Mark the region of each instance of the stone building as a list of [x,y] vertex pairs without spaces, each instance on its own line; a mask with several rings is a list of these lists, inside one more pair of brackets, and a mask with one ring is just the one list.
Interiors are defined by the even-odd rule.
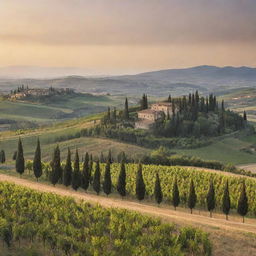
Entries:
[[151,109],[157,111],[161,111],[165,113],[165,115],[168,115],[168,111],[170,116],[172,112],[172,103],[168,102],[158,102],[160,103],[155,103],[151,105]]

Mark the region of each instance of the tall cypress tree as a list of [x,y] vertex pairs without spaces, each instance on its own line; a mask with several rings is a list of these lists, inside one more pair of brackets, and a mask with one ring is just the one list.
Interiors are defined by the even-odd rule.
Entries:
[[2,149],[0,155],[1,155],[0,159],[1,163],[5,163],[6,159],[5,155],[5,151],[3,150]]
[[113,163],[112,153],[110,149],[109,149],[108,153],[108,157],[107,161],[111,164]]
[[118,178],[117,189],[118,193],[123,197],[126,196],[126,174],[125,163],[123,159],[120,166],[120,170]]
[[230,207],[230,202],[229,187],[228,181],[227,179],[225,186],[223,195],[222,200],[222,208],[223,212],[226,216],[226,220],[228,220],[228,216],[231,206]]
[[247,214],[248,210],[248,200],[246,192],[246,186],[244,180],[241,186],[241,190],[238,202],[237,210],[238,214],[240,214],[243,218],[243,224],[244,222],[244,216]]
[[247,121],[247,115],[245,110],[243,113],[243,120],[246,121]]
[[136,180],[136,195],[138,200],[140,201],[144,199],[146,190],[145,189],[145,185],[142,172],[142,165],[143,164],[139,163],[138,168]]
[[212,212],[215,208],[215,191],[212,179],[211,179],[208,192],[207,195],[207,208],[210,213],[210,217],[212,217]]
[[66,162],[66,164],[64,170],[63,179],[63,183],[65,186],[69,186],[71,185],[72,177],[72,170],[71,153],[69,147],[68,149],[67,157]]
[[103,186],[103,190],[106,195],[109,195],[111,192],[112,187],[111,172],[111,166],[109,161],[106,163],[104,177]]
[[86,151],[86,153],[83,165],[82,180],[82,185],[81,185],[84,190],[87,190],[89,186],[90,182],[90,179],[91,175],[89,161],[90,161],[89,159],[89,155]]
[[176,211],[176,207],[179,205],[180,201],[179,191],[177,181],[177,179],[176,176],[173,184],[172,195],[172,202],[175,209]]
[[158,205],[160,205],[161,201],[162,203],[163,197],[161,186],[159,175],[160,174],[156,173],[155,185],[154,189],[154,193],[155,199]]
[[90,184],[92,184],[93,180],[92,174],[93,168],[93,156],[94,155],[90,154],[89,166],[89,170],[90,176],[89,174],[90,178]]
[[59,181],[61,174],[61,168],[60,157],[60,153],[59,146],[57,146],[54,151],[54,153],[52,163],[52,168],[51,179],[51,183],[55,186],[58,181]]
[[19,137],[18,146],[18,147],[16,159],[16,170],[21,176],[24,173],[25,167],[23,152],[23,148],[21,139]]
[[194,207],[195,207],[197,200],[197,196],[196,194],[193,180],[191,179],[189,192],[188,201],[188,206],[190,209],[191,211],[191,215]]
[[96,195],[99,195],[101,189],[100,178],[101,174],[100,172],[100,168],[99,161],[97,160],[94,174],[93,183],[93,187],[94,191],[98,194]]
[[129,118],[129,109],[128,104],[128,100],[126,97],[125,101],[125,105],[123,114],[123,118],[126,120],[130,119]]
[[76,149],[74,165],[74,169],[72,177],[72,180],[71,184],[73,189],[76,190],[80,187],[81,183],[80,165],[79,161],[79,157],[78,150]]
[[38,182],[38,178],[41,177],[42,173],[42,169],[41,156],[41,151],[39,138],[38,137],[37,144],[37,145],[34,156],[33,167],[34,174]]

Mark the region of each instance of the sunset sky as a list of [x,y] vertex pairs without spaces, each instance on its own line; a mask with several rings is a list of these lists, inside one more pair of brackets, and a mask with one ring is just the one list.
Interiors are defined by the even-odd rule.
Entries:
[[127,73],[161,69],[186,67],[205,64],[223,66],[229,65],[238,66],[256,66],[256,0],[250,0],[98,0],[0,0],[0,66],[27,65],[65,67],[79,67],[103,73]]

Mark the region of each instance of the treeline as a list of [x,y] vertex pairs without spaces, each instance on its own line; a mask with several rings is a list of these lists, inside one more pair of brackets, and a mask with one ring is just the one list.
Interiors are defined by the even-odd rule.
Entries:
[[[112,166],[113,162],[111,153],[106,160],[106,163],[102,166],[98,160],[94,163],[92,157],[87,152],[85,155],[82,167],[80,165],[78,150],[76,150],[73,165],[72,163],[70,149],[68,152],[66,162],[63,169],[61,164],[60,151],[58,146],[54,149],[53,159],[50,165],[52,170],[47,175],[47,177],[51,183],[55,186],[57,183],[65,185],[66,187],[70,186],[75,190],[81,188],[86,191],[91,187],[98,195],[102,190],[107,196],[113,192],[113,188],[124,198],[127,194],[127,185],[131,186],[131,179],[127,178],[125,158],[122,159],[119,168],[118,174],[116,174],[116,183],[114,184],[112,180],[113,176],[112,175],[113,171]],[[137,164],[137,169],[135,181],[135,189],[134,194],[139,201],[143,200],[147,194],[143,173],[142,164]],[[247,214],[249,205],[246,190],[246,186],[244,181],[242,181],[240,195],[237,204],[237,211],[243,218]],[[150,179],[151,184],[149,186],[154,188],[153,196],[159,205],[163,199],[163,194],[161,185],[161,181],[157,171],[152,170],[149,175],[155,175],[155,177]],[[213,183],[213,179],[211,178],[207,194],[201,194],[201,198],[204,197],[205,205],[210,213],[211,215],[216,206],[215,188]],[[183,198],[183,202],[191,209],[191,214],[197,203],[197,195],[195,191],[197,190],[194,184],[193,178],[191,178],[189,191],[185,192],[187,194],[186,198]],[[33,168],[34,174],[37,180],[43,175],[42,167],[40,144],[39,140],[38,140],[33,163]],[[24,173],[25,165],[21,140],[19,140],[16,158],[16,170],[20,175]],[[222,197],[222,204],[221,208],[227,217],[231,208],[228,183],[227,179]],[[176,175],[172,187],[172,195],[168,194],[166,196],[172,198],[172,203],[175,209],[180,203],[179,184],[177,180],[177,176]],[[104,167],[104,172],[102,178],[102,167]],[[153,179],[156,181],[152,184]]]
[[212,247],[207,234],[198,229],[189,227],[177,228],[175,225],[163,224],[158,220],[132,212],[124,210],[109,208],[104,208],[86,203],[77,203],[73,199],[48,193],[42,193],[12,184],[0,182],[0,238],[3,242],[3,246],[10,248],[9,253],[16,251],[20,253],[22,247],[34,245],[45,255],[85,255],[89,256],[96,255],[132,255],[136,256],[143,255],[157,255],[162,256],[183,255],[211,256]]

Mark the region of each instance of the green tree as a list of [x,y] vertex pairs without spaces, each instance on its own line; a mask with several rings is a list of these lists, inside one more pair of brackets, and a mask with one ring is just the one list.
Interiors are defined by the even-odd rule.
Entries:
[[5,155],[5,151],[3,150],[1,150],[0,155],[0,161],[1,163],[5,163],[6,159]]
[[177,179],[176,176],[173,184],[172,195],[172,202],[175,209],[176,211],[176,207],[179,205],[180,201],[179,191],[177,181]]
[[126,172],[125,163],[123,159],[120,166],[120,170],[118,178],[117,189],[118,193],[123,197],[126,196]]
[[72,170],[71,153],[69,147],[68,150],[66,162],[64,170],[63,179],[63,183],[65,186],[69,186],[71,185],[72,177]]
[[76,190],[80,187],[81,183],[80,165],[79,161],[79,157],[78,150],[76,149],[74,165],[74,170],[73,172],[71,185],[74,190]]
[[246,186],[244,181],[243,181],[241,186],[241,190],[238,202],[237,210],[238,214],[240,214],[243,218],[243,224],[244,222],[244,218],[248,211],[248,200],[246,192]]
[[81,185],[84,190],[87,190],[89,186],[90,182],[91,175],[90,168],[90,162],[89,155],[86,151],[86,153],[83,165],[82,180],[82,185]]
[[136,179],[136,195],[138,200],[140,201],[144,199],[146,190],[145,189],[145,185],[142,172],[142,165],[143,164],[139,163],[138,168]]
[[112,153],[110,149],[109,148],[107,161],[111,164],[113,163]]
[[18,147],[16,159],[16,170],[21,176],[24,173],[25,167],[23,152],[23,148],[21,139],[19,137],[18,146]]
[[55,150],[54,151],[52,163],[51,162],[52,168],[51,179],[51,183],[55,186],[58,181],[59,181],[61,174],[61,168],[60,157],[60,153],[59,146],[56,146]]
[[230,202],[229,187],[228,181],[227,179],[225,186],[223,195],[222,200],[222,208],[223,212],[226,216],[226,220],[228,220],[228,215],[231,207]]
[[111,172],[111,166],[109,161],[107,161],[105,168],[104,178],[103,185],[103,190],[106,195],[109,195],[111,192],[112,187]]
[[212,212],[215,208],[215,192],[214,185],[212,179],[211,179],[208,192],[207,195],[207,208],[210,213],[210,217],[212,217]]
[[188,207],[190,208],[191,212],[192,215],[193,207],[194,209],[197,201],[197,195],[196,195],[194,183],[192,179],[191,179],[189,191],[188,200]]
[[17,151],[14,151],[12,158],[15,162],[17,155]]
[[160,174],[156,173],[155,185],[154,189],[154,193],[155,199],[158,205],[160,205],[161,201],[162,203],[163,197],[161,186],[159,175]]
[[97,159],[96,164],[93,180],[93,187],[94,191],[98,194],[96,195],[99,195],[101,189],[100,178],[101,175],[99,162]]
[[125,105],[123,114],[123,118],[126,120],[130,119],[129,118],[129,111],[128,100],[126,97],[125,101]]
[[38,182],[38,178],[40,178],[42,174],[42,170],[41,155],[41,150],[39,137],[37,141],[37,146],[35,151],[33,163],[33,168],[34,174]]

